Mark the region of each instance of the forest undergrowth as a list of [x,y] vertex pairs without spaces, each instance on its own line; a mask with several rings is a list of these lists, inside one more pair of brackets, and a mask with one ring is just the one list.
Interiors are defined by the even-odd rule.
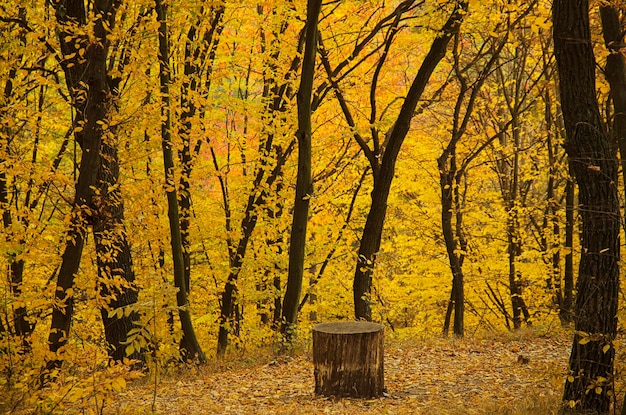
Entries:
[[[313,365],[310,347],[305,346],[288,357],[278,357],[272,353],[232,354],[225,360],[199,368],[189,367],[164,374],[160,378],[146,377],[132,384],[104,409],[103,413],[116,414],[331,414],[558,414],[572,335],[564,331],[544,332],[528,329],[516,333],[498,334],[463,338],[389,338],[386,343],[385,368],[386,396],[378,399],[330,399],[314,395]],[[618,397],[623,393],[618,386]]]
[[[233,350],[220,359],[214,357],[205,365],[171,363],[163,367],[152,366],[145,373],[131,372],[122,365],[107,367],[99,366],[86,371],[67,368],[68,375],[61,376],[56,383],[42,390],[30,389],[32,395],[16,399],[16,392],[0,409],[0,413],[20,415],[32,414],[171,415],[219,414],[230,415],[372,414],[477,415],[543,415],[559,413],[571,346],[572,332],[558,327],[542,328],[531,327],[512,332],[478,333],[461,338],[403,331],[387,332],[385,343],[385,396],[375,399],[334,399],[315,395],[312,354],[310,339],[300,339],[298,344],[289,354],[278,354],[275,347]],[[615,392],[620,405],[625,392],[626,369],[622,341],[618,338],[617,347]]]

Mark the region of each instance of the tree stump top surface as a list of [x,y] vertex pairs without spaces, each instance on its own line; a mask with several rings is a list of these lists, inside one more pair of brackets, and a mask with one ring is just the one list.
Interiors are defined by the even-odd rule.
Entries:
[[313,331],[332,334],[353,334],[372,333],[377,332],[383,329],[382,324],[363,321],[344,321],[342,322],[331,322],[318,324],[313,327]]

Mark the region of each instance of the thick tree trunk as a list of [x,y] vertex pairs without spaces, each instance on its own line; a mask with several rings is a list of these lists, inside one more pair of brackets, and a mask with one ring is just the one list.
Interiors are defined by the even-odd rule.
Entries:
[[99,211],[93,217],[93,228],[98,268],[98,285],[100,298],[106,304],[100,308],[106,338],[110,348],[109,355],[113,360],[122,361],[126,356],[137,360],[142,358],[140,350],[136,350],[132,355],[127,356],[125,352],[126,344],[130,330],[136,327],[139,320],[139,313],[135,310],[118,313],[111,318],[108,313],[114,309],[133,307],[138,301],[138,290],[134,283],[135,275],[132,266],[132,259],[130,245],[127,239],[126,230],[124,222],[124,205],[119,182],[119,163],[115,138],[110,130],[103,140],[101,149],[100,166],[98,174],[98,185],[99,193],[96,202]]
[[563,399],[567,402],[572,402],[582,411],[594,411],[598,413],[608,413],[614,393],[613,386],[613,372],[615,351],[613,343],[617,330],[617,314],[619,278],[620,244],[620,207],[617,193],[618,173],[618,160],[601,118],[595,94],[595,64],[589,26],[589,6],[586,0],[555,0],[553,7],[554,44],[560,79],[560,95],[566,131],[565,148],[579,188],[579,210],[581,218],[581,252],[574,320],[576,329],[569,363],[570,375],[566,381]]
[[[97,9],[103,5],[98,2],[93,25],[93,34],[98,41],[91,41],[87,36],[76,32],[75,25],[83,26],[87,24],[84,2],[62,1],[56,4],[56,15],[59,26],[59,40],[63,56],[67,57],[62,63],[67,85],[76,113],[76,125],[81,128],[74,132],[76,142],[81,146],[82,154],[66,239],[66,243],[58,275],[48,343],[53,356],[47,363],[48,370],[58,368],[62,364],[58,353],[67,342],[73,313],[74,298],[72,292],[74,277],[79,267],[89,220],[94,208],[93,203],[94,189],[97,184],[97,173],[100,166],[100,150],[110,104],[108,100],[110,93],[107,77],[106,61],[108,52],[107,27],[111,27],[115,15],[110,3],[106,9]],[[84,53],[78,54],[79,49],[84,49]],[[77,58],[84,55],[85,59]]]
[[565,247],[567,251],[565,258],[563,280],[563,304],[559,311],[560,318],[563,324],[568,325],[574,320],[574,313],[573,309],[574,299],[574,272],[573,249],[575,221],[575,187],[573,179],[569,178],[566,183],[566,212]]
[[[613,119],[611,125],[611,131],[613,138],[617,141],[620,153],[622,176],[623,183],[626,183],[626,60],[623,54],[623,47],[626,33],[620,23],[620,13],[615,5],[604,4],[600,6],[600,13],[605,44],[609,52],[604,73],[610,85],[610,96],[613,102]],[[622,405],[622,415],[626,415],[626,405]],[[622,10],[622,22],[626,11]]]
[[313,194],[313,187],[311,167],[311,138],[311,101],[315,68],[315,60],[317,48],[317,26],[322,0],[309,0],[307,5],[306,36],[300,84],[297,94],[298,116],[298,130],[296,134],[298,142],[298,167],[292,225],[290,237],[288,279],[282,309],[282,316],[281,333],[288,344],[292,340],[297,320],[299,302],[301,293],[304,270],[306,235],[310,199]]
[[384,392],[384,330],[381,324],[367,322],[335,322],[318,324],[313,329],[313,354],[315,385],[315,393],[326,396],[366,398],[381,397]]

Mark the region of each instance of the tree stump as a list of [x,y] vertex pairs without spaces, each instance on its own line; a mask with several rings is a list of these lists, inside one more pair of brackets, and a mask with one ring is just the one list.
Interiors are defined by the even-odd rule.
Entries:
[[376,323],[360,322],[336,322],[316,324],[313,328],[313,354],[315,385],[315,393],[325,396],[369,398],[381,396],[384,391],[384,346],[383,325]]

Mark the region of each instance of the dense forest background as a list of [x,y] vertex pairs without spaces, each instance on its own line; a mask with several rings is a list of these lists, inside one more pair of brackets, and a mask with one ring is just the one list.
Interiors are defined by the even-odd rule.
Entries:
[[[384,323],[389,335],[407,338],[447,334],[462,335],[535,327],[547,329],[577,324],[576,289],[584,225],[568,149],[552,30],[552,3],[543,0],[401,1],[271,1],[251,3],[224,1],[34,1],[0,3],[0,205],[1,211],[0,384],[13,404],[28,402],[53,413],[67,395],[63,385],[81,385],[81,376],[103,376],[105,393],[122,389],[131,368],[161,368],[181,362],[199,362],[267,347],[284,354],[309,342],[311,325],[321,321],[365,319]],[[626,78],[624,70],[625,5],[615,2],[591,2],[588,17],[596,68],[594,94],[615,161],[623,143]],[[602,336],[576,328],[580,345],[595,341],[612,362],[615,353],[614,332]],[[581,385],[612,397],[611,380],[597,375]],[[611,181],[624,206],[623,179]],[[605,167],[591,159],[584,167],[594,174]]]

